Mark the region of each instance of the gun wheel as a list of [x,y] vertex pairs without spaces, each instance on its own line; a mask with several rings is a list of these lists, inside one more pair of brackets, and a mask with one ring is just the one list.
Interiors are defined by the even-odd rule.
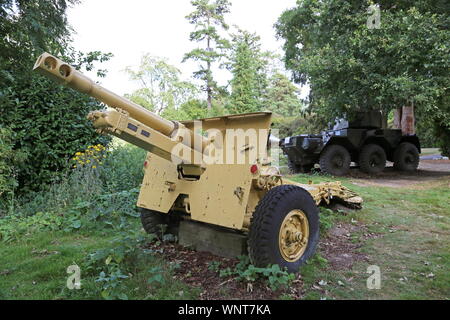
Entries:
[[174,235],[178,235],[178,230],[179,220],[173,213],[167,214],[156,211],[143,208],[140,208],[141,214],[140,216],[142,225],[145,231],[150,234],[154,234],[158,236],[162,236],[164,234],[169,233]]
[[297,272],[302,264],[315,252],[319,237],[319,222],[318,209],[311,195],[305,190],[297,186],[291,185],[282,185],[273,188],[267,192],[258,204],[253,214],[250,226],[248,243],[249,247],[249,256],[253,264],[259,267],[264,267],[271,264],[278,264],[280,267],[285,268],[290,272]]
[[309,238],[309,226],[307,217],[304,212],[298,209],[294,209],[285,217],[281,225],[279,236],[279,248],[282,255],[285,260],[290,262],[294,262],[303,254],[306,249]]

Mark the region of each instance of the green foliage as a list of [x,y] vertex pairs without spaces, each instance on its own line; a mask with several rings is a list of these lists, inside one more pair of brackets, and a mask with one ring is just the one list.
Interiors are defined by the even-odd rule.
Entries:
[[230,98],[230,104],[228,110],[230,113],[235,114],[260,111],[262,109],[263,95],[267,86],[266,70],[267,64],[267,54],[261,51],[260,37],[247,31],[239,30],[233,36],[232,40],[230,60],[228,67],[232,74],[231,86],[232,92]]
[[194,31],[190,33],[190,41],[201,43],[205,43],[205,48],[197,48],[185,54],[183,61],[191,60],[199,62],[199,70],[194,72],[194,77],[203,81],[204,85],[202,89],[207,93],[207,104],[209,111],[212,107],[213,98],[221,91],[213,77],[211,69],[212,65],[220,62],[225,55],[225,51],[229,46],[229,42],[219,34],[219,30],[228,30],[228,26],[225,22],[224,15],[229,12],[230,4],[228,0],[192,0],[191,3],[195,10],[185,17],[194,27]]
[[15,215],[9,215],[0,219],[0,241],[6,242],[8,243],[17,240],[26,233],[40,232],[44,231],[61,230],[63,227],[63,219],[59,216],[50,212],[37,212],[36,214],[30,217],[21,218]]
[[120,223],[120,215],[136,216],[135,205],[137,199],[138,187],[142,181],[143,177],[142,165],[145,158],[145,151],[130,145],[124,146],[112,144],[115,148],[106,153],[103,163],[97,167],[89,166],[80,166],[54,179],[52,184],[40,191],[29,193],[18,198],[14,212],[21,216],[30,216],[40,211],[45,212],[50,210],[55,213],[69,216],[74,214],[66,212],[73,210],[88,220],[104,222],[104,226],[108,227],[114,223]]
[[335,213],[330,209],[322,207],[320,207],[320,232],[322,236],[326,234],[328,230],[332,228],[336,219],[336,213]]
[[230,268],[220,269],[220,263],[212,263],[207,267],[213,271],[218,272],[220,277],[224,277],[235,276],[237,280],[249,283],[254,283],[260,280],[266,281],[271,289],[275,291],[282,288],[287,288],[292,281],[295,280],[295,275],[286,271],[281,269],[278,265],[273,265],[263,268],[256,267],[250,263],[248,256],[241,256],[240,261],[233,270]]
[[84,269],[90,274],[99,274],[95,281],[101,284],[100,293],[103,298],[108,300],[113,299],[118,299],[125,300],[129,297],[123,292],[125,287],[123,281],[129,278],[131,270],[138,262],[140,257],[143,253],[140,247],[144,240],[149,240],[141,230],[136,231],[133,225],[125,224],[116,229],[118,233],[111,242],[111,246],[107,248],[97,250],[88,255],[83,265]]
[[[46,1],[42,0],[20,1],[6,0],[0,4],[0,113],[0,126],[9,128],[14,134],[13,150],[19,150],[24,156],[24,161],[14,167],[21,193],[39,189],[42,184],[49,183],[59,171],[62,171],[69,157],[77,150],[93,143],[106,142],[108,138],[99,138],[86,118],[87,112],[101,107],[99,103],[84,95],[63,87],[32,72],[32,68],[35,58],[45,50],[60,56],[80,69],[92,70],[95,62],[108,60],[111,55],[106,55],[96,52],[85,54],[75,52],[70,46],[70,29],[67,24],[65,12],[68,6],[78,1]],[[104,74],[105,70],[99,70],[99,75]]]
[[297,117],[304,114],[305,106],[299,97],[300,93],[299,89],[284,75],[278,72],[269,79],[269,84],[264,98],[264,105],[266,109],[284,117]]
[[285,137],[291,136],[299,134],[318,134],[327,127],[323,119],[319,115],[313,114],[305,114],[304,116],[282,117],[275,115],[273,118],[273,123],[272,127],[279,130],[279,134],[280,138]]
[[12,206],[14,199],[15,188],[16,189],[18,185],[17,176],[17,171],[16,167],[24,162],[27,155],[20,150],[14,150],[14,132],[6,128],[0,127],[0,200],[3,200]]
[[141,63],[137,70],[134,70],[130,67],[126,67],[126,71],[129,75],[131,79],[140,83],[141,88],[126,97],[134,102],[158,114],[164,113],[167,110],[177,110],[183,104],[195,98],[199,92],[196,86],[189,82],[180,80],[181,71],[175,67],[169,64],[165,58],[156,57],[146,54],[141,58]]
[[[0,219],[0,241],[11,243],[34,236],[38,233],[45,231],[49,232],[58,231],[66,233],[73,233],[94,232],[100,230],[104,232],[111,230],[115,235],[111,242],[109,247],[95,251],[88,256],[82,268],[89,274],[95,275],[99,295],[106,299],[127,299],[124,289],[123,281],[129,278],[130,268],[136,265],[143,252],[140,248],[140,244],[145,240],[150,240],[136,224],[139,215],[135,206],[139,190],[137,187],[142,180],[143,174],[142,165],[145,155],[142,150],[131,146],[118,146],[105,154],[102,162],[98,161],[90,165],[100,153],[90,152],[94,148],[89,148],[82,156],[78,152],[77,168],[59,178],[48,190],[32,193],[28,197],[19,199],[22,205],[15,208],[15,212]],[[101,151],[101,147],[95,146]]]
[[285,40],[285,64],[293,73],[294,78],[297,82],[310,84],[311,90],[310,98],[311,106],[315,112],[327,114],[330,118],[361,109],[381,109],[387,112],[391,109],[408,105],[414,105],[418,113],[423,115],[422,120],[447,132],[450,127],[450,111],[445,100],[448,95],[450,80],[449,74],[450,52],[447,45],[450,41],[448,1],[439,0],[431,1],[420,0],[412,1],[378,1],[381,20],[380,28],[368,28],[367,23],[374,13],[368,9],[374,2],[369,0],[364,1],[348,0],[344,1],[330,0],[325,1],[305,0],[298,3],[295,8],[285,11],[279,19],[276,26],[278,35]]

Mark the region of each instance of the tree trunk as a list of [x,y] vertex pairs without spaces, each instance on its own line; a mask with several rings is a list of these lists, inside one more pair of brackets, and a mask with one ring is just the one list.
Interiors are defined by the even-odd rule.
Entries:
[[394,121],[393,123],[394,129],[401,129],[402,112],[402,108],[396,108],[394,111]]
[[[211,78],[211,64],[209,60],[208,59],[207,66],[207,79],[206,83],[207,89],[207,107],[208,111],[211,111],[212,107],[212,97]],[[210,38],[208,35],[207,40],[207,51],[210,52],[212,51],[210,44]],[[208,18],[208,22],[207,24],[209,29],[210,24],[209,18],[209,16]]]
[[404,106],[402,109],[402,117],[401,124],[402,134],[405,135],[414,135],[415,133],[415,123],[414,112],[414,108],[411,104],[411,106]]

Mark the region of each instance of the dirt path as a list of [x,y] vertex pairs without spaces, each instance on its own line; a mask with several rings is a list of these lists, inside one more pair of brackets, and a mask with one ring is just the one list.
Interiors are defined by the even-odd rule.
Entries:
[[443,179],[448,178],[450,182],[450,160],[422,160],[417,171],[413,173],[406,173],[394,171],[391,163],[384,171],[384,172],[376,176],[371,176],[361,172],[357,169],[352,169],[350,174],[352,183],[361,186],[381,186],[401,188],[403,187],[443,178]]

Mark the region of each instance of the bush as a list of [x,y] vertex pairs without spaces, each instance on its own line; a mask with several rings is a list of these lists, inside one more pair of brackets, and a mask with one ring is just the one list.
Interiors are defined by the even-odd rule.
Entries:
[[8,204],[14,201],[14,192],[18,184],[17,179],[17,166],[25,160],[25,154],[19,150],[13,150],[14,142],[14,133],[9,129],[0,127],[0,199],[3,206],[0,204],[0,211]]
[[14,150],[20,150],[27,155],[26,160],[17,167],[18,181],[22,193],[40,189],[42,185],[50,183],[55,176],[66,168],[66,162],[75,152],[92,144],[102,143],[106,144],[110,138],[105,136],[99,136],[86,118],[89,111],[101,108],[100,104],[91,98],[67,88],[63,87],[44,78],[32,75],[30,80],[26,81],[15,87],[9,87],[0,91],[0,112],[3,116],[0,120],[0,125],[7,125],[11,131],[15,132],[15,139]]
[[[41,211],[65,212],[72,209],[87,212],[92,215],[117,215],[121,214],[136,215],[136,203],[140,184],[143,178],[143,172],[142,165],[145,158],[145,151],[133,146],[114,143],[112,150],[107,151],[97,146],[92,146],[83,151],[76,151],[72,160],[66,161],[66,167],[71,168],[53,179],[51,184],[39,191],[30,192],[20,197],[15,209],[16,214],[23,216],[29,216]],[[96,147],[100,150],[89,154],[90,150],[96,150],[92,147]],[[85,164],[79,164],[82,158]]]

